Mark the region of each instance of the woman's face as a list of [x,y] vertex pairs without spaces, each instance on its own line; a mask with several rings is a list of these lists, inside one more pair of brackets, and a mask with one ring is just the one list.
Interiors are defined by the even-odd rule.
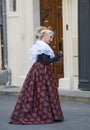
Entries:
[[55,34],[51,33],[49,34],[47,36],[47,34],[44,36],[42,40],[48,44],[53,41],[54,35]]

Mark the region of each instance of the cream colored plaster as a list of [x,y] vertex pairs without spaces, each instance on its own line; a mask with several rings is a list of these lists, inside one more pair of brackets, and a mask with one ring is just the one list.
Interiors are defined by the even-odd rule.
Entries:
[[[73,37],[72,39],[73,47],[73,56],[78,56],[78,38],[77,37]],[[78,60],[78,59],[77,58],[77,60]]]
[[78,57],[74,57],[73,60],[73,76],[78,76]]
[[[63,39],[64,55],[64,78],[61,78],[59,81],[59,87],[65,89],[71,89],[73,88],[74,90],[74,84],[75,80],[74,82],[75,79],[73,73],[76,73],[74,72],[75,70],[78,75],[78,65],[77,67],[78,61],[78,56],[76,60],[75,57],[76,56],[78,55],[78,41],[77,43],[78,35],[78,24],[77,19],[78,15],[76,14],[78,14],[77,9],[77,5],[78,1],[76,0],[63,0]],[[66,25],[68,25],[68,30],[66,30]],[[77,66],[74,66],[75,65]]]
[[73,89],[76,89],[77,91],[78,87],[78,76],[75,77],[74,75],[73,82],[74,80],[73,85]]
[[[18,10],[15,14],[13,13],[8,12],[8,0],[7,3],[7,23],[8,45],[8,54],[9,66],[11,70],[12,74],[12,82],[11,84],[15,86],[22,86],[24,80],[32,64],[30,60],[29,48],[31,47],[34,41],[34,35],[35,27],[39,26],[40,21],[39,14],[39,0],[35,1],[37,0],[17,0],[18,4]],[[36,14],[34,14],[34,10],[37,10]],[[36,17],[37,19],[37,21],[33,21],[35,20]],[[35,7],[37,4],[37,8]]]

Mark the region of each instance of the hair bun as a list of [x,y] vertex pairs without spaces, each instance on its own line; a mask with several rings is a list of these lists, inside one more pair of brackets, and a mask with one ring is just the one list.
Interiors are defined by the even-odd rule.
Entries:
[[35,34],[38,38],[39,37],[41,32],[41,31],[45,30],[49,29],[48,28],[44,26],[41,26],[37,28],[36,27]]
[[51,30],[52,30],[54,29],[50,26],[46,29]]

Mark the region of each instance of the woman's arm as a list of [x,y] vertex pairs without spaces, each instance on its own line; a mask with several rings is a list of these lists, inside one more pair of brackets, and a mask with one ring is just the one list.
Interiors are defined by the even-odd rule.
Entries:
[[38,62],[43,62],[44,64],[48,64],[52,63],[56,61],[59,61],[61,57],[61,55],[58,55],[52,58],[50,58],[50,56],[43,53],[44,54],[39,55],[37,61]]

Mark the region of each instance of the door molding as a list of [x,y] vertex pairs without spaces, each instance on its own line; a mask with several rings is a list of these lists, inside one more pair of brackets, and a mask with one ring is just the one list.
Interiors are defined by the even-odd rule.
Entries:
[[[70,0],[63,0],[63,43],[64,49],[63,47],[64,51],[64,78],[59,79],[59,88],[66,89],[68,89],[77,88],[78,84],[77,80],[78,78],[78,72],[77,70],[77,75],[76,80],[74,77],[74,70],[75,72],[74,68],[75,69],[79,67],[77,66],[76,63],[78,59],[77,55],[79,54],[74,54],[74,51],[78,50],[77,49],[76,45],[78,44],[78,40],[77,42],[78,37],[77,26],[78,26],[77,21],[77,0],[76,1]],[[77,57],[75,63],[76,67],[75,65],[75,68],[72,66],[74,66],[73,64],[75,59],[73,58],[76,57]],[[75,20],[76,24],[76,25],[74,24],[73,19]],[[74,82],[77,82],[76,83],[74,87]],[[75,43],[75,48],[74,46]],[[75,79],[75,81],[74,80]]]

